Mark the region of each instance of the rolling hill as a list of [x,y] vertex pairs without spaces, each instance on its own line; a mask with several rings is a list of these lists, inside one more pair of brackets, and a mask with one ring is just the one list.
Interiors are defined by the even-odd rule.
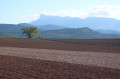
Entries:
[[[93,39],[108,38],[116,38],[120,37],[120,35],[111,34],[107,34],[96,32],[98,31],[93,31],[93,30],[86,27],[82,28],[65,28],[61,26],[53,25],[45,25],[41,27],[46,28],[46,30],[40,29],[39,27],[40,33],[39,35],[42,35],[46,37],[44,38],[59,39],[69,39],[67,38],[74,39]],[[21,24],[23,25],[19,24],[17,25],[11,24],[0,24],[0,36],[7,37],[25,37],[25,35],[23,35],[21,29],[24,27],[26,27],[26,24]],[[51,28],[52,27],[54,28]],[[56,28],[58,29],[55,29]],[[47,30],[48,29],[50,30]]]
[[94,30],[97,31],[101,33],[110,34],[120,34],[120,31],[110,30],[98,29]]
[[25,35],[22,35],[22,33],[21,29],[26,26],[12,24],[0,24],[0,36],[1,36],[5,37],[3,36],[8,37],[23,37]]
[[51,38],[58,39],[56,38],[63,39],[94,39],[109,38],[116,38],[120,37],[120,35],[110,34],[106,34],[100,33],[96,31],[94,31],[86,27],[84,28],[78,28],[74,29],[76,28],[65,29],[55,30],[41,31],[40,34],[41,35],[45,36],[45,38]]
[[66,29],[66,27],[58,25],[50,24],[47,25],[35,26],[38,27],[39,30],[53,30],[62,29]]
[[26,23],[21,23],[16,25],[21,26],[26,26],[24,27],[29,26],[34,26],[38,28],[40,30],[50,30],[60,29],[64,29],[68,28],[63,26],[51,24],[45,25],[41,25],[39,26]]

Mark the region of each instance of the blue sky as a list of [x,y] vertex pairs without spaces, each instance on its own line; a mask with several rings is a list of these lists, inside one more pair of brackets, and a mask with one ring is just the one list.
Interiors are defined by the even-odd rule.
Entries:
[[111,18],[120,19],[120,0],[0,0],[0,23],[7,23],[14,24],[27,22],[28,23],[39,18],[41,13],[42,14],[49,15],[60,16],[65,17],[63,16],[78,17],[82,18],[91,17],[106,17]]

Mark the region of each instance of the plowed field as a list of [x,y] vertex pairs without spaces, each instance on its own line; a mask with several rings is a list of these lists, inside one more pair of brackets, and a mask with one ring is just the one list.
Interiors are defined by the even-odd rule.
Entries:
[[63,50],[77,51],[81,51],[96,52],[104,52],[108,53],[106,52],[111,53],[120,53],[120,39],[94,39],[90,40],[90,39],[85,40],[83,39],[84,40],[80,39],[82,40],[78,39],[46,39],[42,40],[36,39],[16,39],[4,38],[0,38],[0,46],[9,47],[14,47],[29,48],[33,48],[44,49],[48,49]]
[[71,64],[59,62],[52,61],[48,61],[36,59],[29,58],[31,59],[26,58],[12,57],[8,56],[4,56],[0,55],[0,79],[120,79],[120,70],[116,69],[105,68],[103,67],[88,66],[75,64]]
[[4,38],[0,38],[0,79],[120,79],[120,58],[118,58],[120,55],[120,39],[108,39],[102,40],[104,39],[94,40],[78,40],[76,39],[72,40],[64,39],[45,39],[41,40],[37,39],[18,39]]

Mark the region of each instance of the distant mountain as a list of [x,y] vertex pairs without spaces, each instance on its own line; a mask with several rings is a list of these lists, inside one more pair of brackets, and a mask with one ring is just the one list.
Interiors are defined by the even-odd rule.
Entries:
[[[64,27],[56,25],[46,25],[41,27],[45,27],[45,28],[50,30],[43,30],[39,29],[40,31],[40,35],[42,35],[46,37],[44,38],[49,38],[64,39],[68,38],[73,39],[92,39],[107,38],[116,38],[120,37],[120,35],[110,34],[105,34],[94,31],[86,27],[82,28],[68,28],[62,29],[60,28],[64,28]],[[19,25],[21,24],[16,25],[12,24],[0,24],[0,36],[9,37],[25,37],[25,35],[23,35],[21,30],[23,27],[27,27],[24,25]],[[58,27],[57,29],[51,30],[50,29],[54,26],[55,28]],[[46,28],[47,27],[49,28]]]
[[59,25],[48,24],[50,25],[37,26],[39,30],[52,30],[61,29],[65,29],[67,28]]
[[21,29],[26,26],[12,24],[0,24],[0,36],[13,37],[24,37],[24,35],[22,33]]
[[26,26],[12,24],[0,24],[0,31],[11,32],[21,32],[21,29]]
[[68,28],[63,26],[51,24],[45,25],[40,25],[42,26],[36,25],[34,25],[26,23],[19,23],[21,24],[16,24],[20,26],[26,26],[24,27],[29,26],[33,26],[38,27],[39,30],[52,30],[59,29],[63,29]]
[[101,33],[110,34],[120,34],[120,31],[110,30],[98,29],[96,30],[94,30]]
[[[14,24],[0,24],[0,36],[10,36],[10,37],[12,36],[15,37],[13,36],[18,37],[24,37],[24,35],[23,35],[21,30],[23,27],[32,26],[31,24],[25,23],[21,23],[16,25]],[[37,28],[38,26],[38,30],[41,30],[39,31],[44,30],[52,30],[61,29],[65,29],[67,28],[62,26],[49,24],[50,25],[36,26]]]
[[33,26],[31,24],[25,23],[21,23],[16,25],[20,26]]
[[69,39],[98,39],[102,38],[100,39],[105,38],[116,38],[120,37],[120,35],[110,34],[105,34],[94,31],[86,27],[84,28],[75,28],[77,29],[73,28],[67,29],[53,30],[41,31],[40,34],[41,35],[45,36],[45,38],[52,38],[57,39],[55,38],[64,39],[66,38],[67,39],[71,38]]
[[87,27],[93,29],[98,29],[113,30],[119,30],[120,28],[120,20],[115,19],[111,18],[107,18],[95,17],[91,17],[83,19],[75,17],[65,17],[55,16],[45,15],[41,14],[39,19],[31,22],[30,24],[37,26],[45,25],[52,24],[57,25],[64,26],[68,28],[78,28]]

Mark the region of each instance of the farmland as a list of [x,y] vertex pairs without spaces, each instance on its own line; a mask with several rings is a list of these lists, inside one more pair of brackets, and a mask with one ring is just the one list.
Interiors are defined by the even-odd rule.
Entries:
[[120,53],[120,39],[90,39],[92,40],[88,39],[42,39],[44,40],[36,39],[18,39],[4,38],[0,38],[0,46],[5,47],[13,47],[28,48],[46,49],[61,50],[79,51],[97,52],[115,53]]
[[41,39],[43,40],[37,39],[24,39],[4,38],[0,38],[0,79],[120,79],[120,39],[96,39],[92,40],[88,39],[89,40],[67,39]]

